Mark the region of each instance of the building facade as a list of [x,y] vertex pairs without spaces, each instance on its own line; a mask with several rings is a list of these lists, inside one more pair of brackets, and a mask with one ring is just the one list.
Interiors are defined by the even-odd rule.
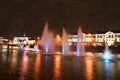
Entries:
[[19,44],[17,45],[24,44],[24,45],[27,44],[31,44],[31,45],[35,43],[35,40],[30,40],[29,37],[14,37],[13,42],[13,44]]
[[[104,46],[106,42],[107,43],[109,47],[110,46],[120,45],[120,33],[115,33],[111,31],[109,31],[105,33],[94,34],[88,33],[89,34],[83,33],[82,34],[82,43],[83,41],[84,45],[89,46]],[[72,45],[76,45],[77,41],[77,35],[68,35],[69,40],[69,44]]]

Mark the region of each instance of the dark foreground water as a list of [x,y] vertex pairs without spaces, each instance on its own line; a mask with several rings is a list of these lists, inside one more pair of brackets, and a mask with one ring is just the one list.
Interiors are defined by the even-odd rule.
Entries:
[[[87,57],[83,58],[77,57],[72,57],[57,55],[51,55],[53,56],[47,55],[43,55],[32,52],[21,51],[17,50],[9,50],[3,49],[1,50],[0,51],[0,80],[120,80],[120,62],[119,60],[115,62],[110,62],[106,60],[106,61],[101,60],[97,60],[95,57],[102,54],[103,53],[98,53],[86,52],[86,54],[91,56],[93,57]],[[119,57],[120,55],[116,55]]]

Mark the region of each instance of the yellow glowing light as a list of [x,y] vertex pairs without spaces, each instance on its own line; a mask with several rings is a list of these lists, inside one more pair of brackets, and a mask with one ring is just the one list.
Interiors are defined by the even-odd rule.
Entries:
[[89,33],[88,32],[88,36],[91,36],[93,34]]
[[56,36],[57,40],[61,40],[60,35],[58,35]]
[[56,42],[58,45],[61,41],[61,39],[60,35],[57,35],[56,38]]
[[37,37],[37,39],[40,39],[40,37]]

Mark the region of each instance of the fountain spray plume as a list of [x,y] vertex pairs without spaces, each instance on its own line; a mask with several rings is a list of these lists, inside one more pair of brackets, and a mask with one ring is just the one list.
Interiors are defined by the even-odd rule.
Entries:
[[62,51],[63,55],[64,55],[68,54],[69,48],[68,36],[64,28],[63,28],[62,41]]
[[43,49],[43,52],[44,50],[46,54],[47,53],[53,50],[53,44],[54,46],[53,39],[53,33],[48,30],[48,23],[46,21],[45,25],[42,36],[41,40],[41,44]]
[[109,49],[107,42],[105,42],[105,48],[103,56],[103,59],[108,60],[113,60],[113,57],[111,51]]
[[77,51],[76,56],[83,56],[84,52],[84,47],[83,42],[82,31],[81,27],[79,27],[78,32],[78,34],[77,44],[76,48],[77,46]]

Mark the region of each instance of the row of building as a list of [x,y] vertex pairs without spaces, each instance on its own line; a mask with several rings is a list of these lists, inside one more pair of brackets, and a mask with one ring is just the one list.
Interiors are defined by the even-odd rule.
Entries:
[[[93,34],[89,33],[85,34],[87,33],[82,33],[82,39],[81,39],[83,44],[86,46],[104,46],[106,42],[108,45],[109,46],[116,46],[120,45],[120,33],[115,33],[111,31],[107,31],[109,32],[101,33],[99,33],[95,34],[97,33]],[[30,39],[30,37],[14,37],[13,41],[8,43],[15,44],[41,44],[41,41],[39,37],[36,39]],[[76,44],[78,40],[78,35],[74,35],[68,34],[68,39],[69,45],[76,45]],[[57,44],[62,45],[62,36],[61,38],[58,34],[55,39],[54,39]],[[0,40],[4,40],[2,37]]]
[[2,44],[4,42],[5,43],[9,41],[10,40],[3,38],[5,37],[0,37],[0,44]]
[[[94,34],[88,33],[89,34],[83,33],[82,34],[82,43],[83,41],[84,45],[89,46],[104,46],[106,42],[108,45],[109,46],[115,46],[120,45],[120,33],[115,33],[111,31],[107,31],[109,32],[103,33]],[[76,35],[68,35],[69,39],[69,43],[71,44],[74,43],[74,45],[77,41],[78,36]]]

